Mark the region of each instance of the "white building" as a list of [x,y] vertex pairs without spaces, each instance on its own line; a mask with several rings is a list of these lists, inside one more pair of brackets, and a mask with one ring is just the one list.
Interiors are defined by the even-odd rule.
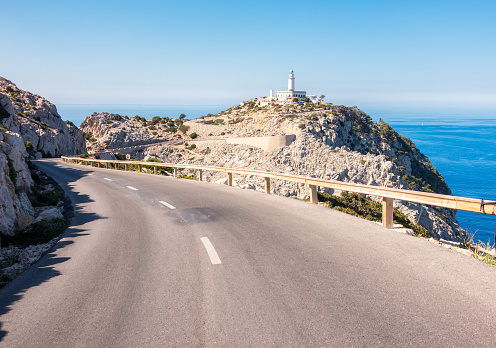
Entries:
[[293,98],[307,98],[315,104],[320,104],[323,100],[320,98],[318,98],[314,95],[307,95],[305,91],[295,91],[295,79],[293,70],[291,70],[288,79],[288,91],[277,91],[274,96],[274,90],[270,89],[269,97],[262,98],[260,101],[262,106],[267,105],[273,103],[294,103]]

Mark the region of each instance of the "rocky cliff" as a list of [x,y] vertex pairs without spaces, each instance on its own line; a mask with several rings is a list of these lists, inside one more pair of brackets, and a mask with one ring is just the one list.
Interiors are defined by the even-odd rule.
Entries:
[[86,152],[86,146],[82,131],[70,122],[64,122],[58,113],[56,107],[46,99],[42,97],[20,89],[10,81],[0,77],[0,116],[2,124],[8,129],[20,135],[25,142],[29,142],[27,150],[29,153],[38,158],[42,157],[57,157],[61,155],[77,155]]
[[[291,104],[285,105],[275,104],[261,107],[256,99],[212,116],[181,122],[181,137],[187,142],[181,146],[166,143],[151,146],[133,153],[133,158],[139,159],[156,158],[164,162],[200,164],[271,171],[281,173],[295,174],[342,181],[447,194],[451,194],[449,187],[427,158],[417,148],[411,140],[398,134],[391,126],[381,120],[375,122],[365,113],[357,108],[333,105]],[[464,234],[456,222],[455,211],[425,206],[419,204],[396,201],[394,206],[401,210],[415,224],[422,226],[437,238],[453,240]],[[296,134],[295,140],[290,144],[271,151],[265,151],[255,145],[227,144],[226,138],[267,137],[284,134]],[[304,185],[281,181],[273,184],[274,193],[290,197],[308,198],[308,190]],[[238,176],[235,180],[241,185],[263,189],[263,178]],[[209,180],[217,180],[223,177],[221,173],[211,173]],[[168,124],[159,123],[156,127],[165,129]],[[340,194],[325,188],[325,193]],[[144,121],[142,127],[150,126]]]
[[[40,96],[21,90],[11,82],[0,77],[0,234],[11,236],[29,229],[32,224],[37,222],[38,216],[61,217],[61,213],[52,209],[52,214],[46,212],[51,209],[48,204],[38,202],[34,208],[32,201],[37,198],[32,189],[37,183],[33,180],[30,169],[27,162],[29,158],[49,157],[63,155],[76,155],[86,152],[85,140],[81,131],[71,123],[64,122],[58,114],[55,106]],[[37,192],[46,196],[52,193],[53,187],[47,184],[37,188],[46,192]],[[56,205],[59,201],[55,200],[52,204]]]

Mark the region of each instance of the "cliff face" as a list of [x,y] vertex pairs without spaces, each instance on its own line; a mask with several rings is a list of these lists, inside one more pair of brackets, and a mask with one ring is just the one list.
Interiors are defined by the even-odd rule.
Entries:
[[27,154],[25,148],[23,139],[18,134],[2,128],[0,134],[0,233],[12,235],[18,229],[23,227],[24,222],[29,222],[34,216],[34,210],[28,198],[27,193],[30,189],[32,183],[32,179],[26,161]]
[[[31,157],[39,158],[44,156],[74,155],[86,152],[85,141],[82,132],[71,123],[67,124],[60,118],[54,105],[41,97],[19,89],[11,82],[0,77],[0,235],[12,235],[26,230],[45,211],[48,207],[40,207],[34,208],[30,200],[31,188],[34,183],[28,165],[27,160]],[[54,212],[53,216],[62,216]]]
[[[260,107],[256,99],[213,116],[187,121],[181,124],[182,136],[188,143],[180,146],[171,143],[152,145],[145,150],[134,152],[131,157],[138,159],[154,157],[164,162],[189,163],[252,169],[309,176],[326,179],[447,194],[451,194],[449,187],[427,158],[418,150],[413,142],[397,133],[388,124],[381,121],[373,122],[371,118],[359,109],[333,105],[277,105]],[[424,227],[435,237],[452,240],[465,233],[456,222],[455,211],[430,207],[412,203],[396,201],[395,206],[408,216],[411,221]],[[264,137],[294,133],[297,137],[291,144],[272,151],[265,151],[255,146],[227,144],[225,138]],[[304,185],[276,180],[272,185],[274,193],[290,197],[308,198],[308,190]],[[255,177],[237,176],[238,184],[252,186],[262,190],[264,186],[263,179]],[[210,181],[223,178],[223,173],[208,173]],[[340,194],[324,188],[325,193]]]
[[0,77],[0,115],[3,125],[13,132],[20,134],[24,141],[31,144],[27,150],[34,156],[38,158],[43,157],[57,157],[61,155],[77,155],[86,152],[86,146],[82,131],[69,122],[64,122],[59,115],[55,106],[44,98],[26,91],[20,90],[12,82]]

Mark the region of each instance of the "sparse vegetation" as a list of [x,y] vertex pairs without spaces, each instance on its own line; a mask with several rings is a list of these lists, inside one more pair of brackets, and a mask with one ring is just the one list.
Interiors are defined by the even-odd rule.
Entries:
[[[382,205],[378,202],[367,199],[359,194],[358,193],[342,192],[340,196],[329,195],[329,194],[319,192],[318,195],[319,201],[324,202],[326,206],[343,212],[351,215],[378,222],[382,221]],[[431,237],[430,233],[422,226],[412,223],[404,213],[395,208],[394,211],[394,222],[403,225],[404,227],[412,229],[416,236],[427,237]]]
[[17,183],[17,172],[14,167],[13,165],[13,161],[11,159],[8,155],[8,154],[4,152],[5,156],[6,156],[8,165],[9,173],[9,177],[15,187]]
[[2,235],[1,244],[4,247],[9,245],[13,245],[24,248],[29,246],[48,242],[62,233],[69,226],[66,220],[62,218],[58,218],[50,221],[41,221],[35,224],[27,231],[23,233],[14,235],[15,236]]

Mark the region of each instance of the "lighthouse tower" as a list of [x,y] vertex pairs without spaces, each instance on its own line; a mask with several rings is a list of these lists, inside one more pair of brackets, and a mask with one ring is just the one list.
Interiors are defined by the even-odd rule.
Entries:
[[293,91],[295,90],[294,75],[293,70],[291,70],[289,75],[288,82],[288,91]]
[[278,102],[289,103],[293,102],[294,97],[295,98],[305,98],[306,96],[306,91],[296,91],[295,88],[295,79],[293,70],[291,70],[289,75],[288,82],[288,90],[286,91],[277,91],[276,94],[276,98]]

